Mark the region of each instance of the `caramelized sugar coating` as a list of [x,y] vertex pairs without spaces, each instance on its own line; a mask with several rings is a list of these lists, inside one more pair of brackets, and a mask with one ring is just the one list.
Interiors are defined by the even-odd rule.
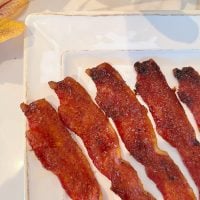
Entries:
[[173,70],[174,74],[174,76],[178,79],[179,85],[178,91],[178,95],[181,101],[187,105],[193,114],[200,130],[200,76],[197,71],[196,71],[191,67],[184,67],[182,70],[178,69],[177,68]]
[[56,111],[46,100],[42,99],[43,100],[38,100],[28,105],[22,103],[21,108],[28,120],[29,125],[29,129],[27,132],[27,139],[35,154],[42,164],[46,169],[52,171],[59,179],[63,187],[70,197],[74,200],[97,200],[101,199],[101,195],[100,188],[97,182],[88,162],[86,158],[77,144],[71,137],[69,132],[65,128],[63,124],[59,118]]
[[164,76],[160,70],[159,66],[151,59],[142,63],[135,63],[135,69],[137,73],[137,83],[136,85],[137,93],[139,93],[143,99],[147,104],[153,116],[156,126],[158,133],[173,146],[177,148],[185,164],[200,191],[200,144],[196,139],[194,130],[189,121],[182,107],[175,94],[175,91],[170,88],[167,83]]
[[151,123],[148,117],[146,108],[139,103],[134,93],[125,82],[117,71],[112,66],[107,63],[104,63],[94,68],[86,70],[88,74],[96,84],[97,90],[96,102],[100,107],[105,112],[107,116],[112,118],[125,145],[131,154],[135,158],[144,165],[148,176],[154,181],[166,200],[191,200],[195,199],[194,193],[188,184],[183,175],[176,165],[166,152],[161,151],[158,147],[155,134]]
[[73,131],[79,136],[81,137],[87,149],[89,155],[93,161],[96,167],[107,177],[111,180],[112,190],[117,194],[124,200],[135,200],[154,199],[151,195],[144,190],[135,170],[126,162],[121,158],[119,144],[117,136],[114,130],[110,124],[107,118],[101,110],[97,106],[93,101],[85,89],[77,82],[73,78],[68,77],[58,83],[52,82],[48,83],[52,89],[54,89],[60,100],[59,113],[62,119],[66,126]]

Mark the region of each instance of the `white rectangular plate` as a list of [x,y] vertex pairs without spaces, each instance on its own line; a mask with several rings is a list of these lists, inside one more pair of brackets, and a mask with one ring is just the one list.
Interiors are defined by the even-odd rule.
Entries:
[[[52,80],[57,81],[66,76],[71,76],[77,79],[88,91],[93,98],[95,97],[96,89],[93,83],[85,73],[85,69],[89,67],[94,67],[103,62],[108,62],[114,66],[120,73],[130,87],[134,89],[136,74],[132,66],[135,62],[152,58],[159,64],[171,87],[177,86],[177,82],[172,74],[172,68],[177,67],[192,66],[200,72],[200,16],[196,15],[192,16],[188,15],[157,15],[149,14],[143,15],[87,16],[69,16],[49,14],[50,15],[36,15],[29,16],[26,22],[28,27],[27,36],[25,40],[25,72],[26,100],[28,103],[40,98],[46,98],[57,108],[58,102],[56,95],[48,86],[48,81]],[[26,150],[27,160],[27,191],[26,198],[29,200],[65,200],[69,198],[62,189],[58,180],[52,173],[44,169],[28,145]],[[123,158],[131,163],[138,172],[146,190],[150,191],[159,200],[163,198],[153,182],[148,179],[145,173],[143,166],[134,160],[129,154],[120,139]],[[80,145],[87,156],[94,172],[101,186],[103,193],[103,199],[108,200],[114,200],[121,199],[110,190],[110,184],[109,180],[99,173],[90,160],[80,138],[73,136]],[[175,150],[157,135],[158,141],[158,145],[169,153],[172,158],[178,165],[184,174],[197,195],[197,190],[187,170],[184,166],[179,156]],[[196,125],[192,116],[185,106],[184,107],[188,116],[197,133],[198,133]]]

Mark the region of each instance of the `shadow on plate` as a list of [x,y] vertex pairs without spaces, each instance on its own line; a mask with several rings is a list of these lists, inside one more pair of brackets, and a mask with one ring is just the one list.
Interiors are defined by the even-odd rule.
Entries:
[[[174,19],[173,16],[168,16],[162,17],[162,21],[161,23],[161,19],[156,16],[145,16],[145,17],[152,25],[156,29],[165,36],[172,40],[177,41],[184,43],[191,43],[195,41],[198,37],[199,33],[199,28],[195,21],[189,16],[178,16],[175,18]],[[180,14],[181,15],[182,15],[181,11]]]

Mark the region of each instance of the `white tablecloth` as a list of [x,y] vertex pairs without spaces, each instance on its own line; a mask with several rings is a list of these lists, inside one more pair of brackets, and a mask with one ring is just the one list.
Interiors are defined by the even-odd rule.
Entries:
[[[0,44],[0,156],[0,199],[5,200],[22,200],[24,193],[23,189],[24,185],[23,181],[24,149],[24,145],[25,135],[23,131],[24,122],[24,118],[19,108],[19,104],[23,101],[23,36],[11,40],[4,43]],[[58,0],[54,1],[44,0],[31,0],[28,8],[20,18],[22,21],[30,13],[36,12],[51,11],[96,11],[116,10],[123,11],[146,10],[165,10],[200,9],[200,0]]]

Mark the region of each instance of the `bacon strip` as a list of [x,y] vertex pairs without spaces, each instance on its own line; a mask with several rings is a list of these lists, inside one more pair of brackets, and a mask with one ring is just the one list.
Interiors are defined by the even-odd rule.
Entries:
[[178,95],[181,101],[187,105],[193,114],[200,130],[200,104],[199,106],[200,100],[200,76],[197,71],[196,71],[191,67],[185,67],[181,70],[177,69],[177,68],[173,70],[174,75],[178,80],[179,84]]
[[46,169],[52,171],[59,179],[63,187],[70,197],[74,200],[97,200],[101,199],[101,194],[99,186],[96,180],[88,162],[86,158],[77,144],[71,137],[69,132],[65,128],[60,120],[56,111],[46,100],[42,99],[34,102],[29,105],[22,103],[21,108],[28,120],[30,129],[27,133],[27,138],[31,147],[42,164]]
[[158,148],[155,133],[148,117],[146,108],[139,103],[133,91],[128,86],[117,71],[110,65],[106,63],[104,63],[94,68],[86,71],[96,84],[97,90],[96,102],[100,107],[105,112],[107,116],[112,118],[126,147],[135,158],[144,165],[148,176],[154,181],[166,200],[194,200],[195,198],[192,190],[189,186],[181,172],[171,159],[167,153],[162,151]]
[[49,84],[52,89],[54,89],[60,100],[59,113],[62,119],[66,126],[73,131],[79,136],[81,137],[87,149],[89,155],[93,161],[95,166],[107,177],[111,180],[112,186],[112,190],[117,194],[124,200],[135,200],[154,199],[149,193],[145,192],[135,170],[131,167],[129,163],[125,162],[121,157],[119,144],[117,136],[114,130],[110,124],[107,118],[101,110],[97,106],[83,87],[77,82],[73,78],[67,77],[63,81],[56,83],[51,81]]
[[195,182],[200,191],[200,144],[196,139],[194,130],[187,118],[185,113],[175,94],[175,91],[170,88],[167,83],[164,76],[160,70],[158,65],[152,60],[149,60],[142,63],[135,63],[135,68],[137,72],[137,81],[136,88],[138,93],[142,96],[143,100],[147,103],[155,121],[157,130],[159,134],[173,146],[176,147]]

